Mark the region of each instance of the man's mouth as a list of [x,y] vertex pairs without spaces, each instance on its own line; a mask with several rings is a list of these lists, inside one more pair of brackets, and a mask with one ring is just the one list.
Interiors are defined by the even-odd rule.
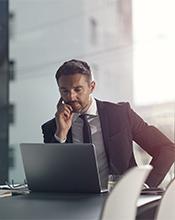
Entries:
[[69,105],[71,106],[78,105],[80,103],[77,101],[73,101],[65,103]]
[[71,106],[73,110],[73,112],[79,112],[79,111],[81,108],[81,106],[79,102],[75,101],[73,102],[68,102],[67,104]]

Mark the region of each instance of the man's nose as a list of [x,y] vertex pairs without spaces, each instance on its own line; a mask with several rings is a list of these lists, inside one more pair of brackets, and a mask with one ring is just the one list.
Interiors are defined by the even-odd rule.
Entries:
[[70,91],[69,93],[69,97],[67,98],[71,101],[74,101],[76,98],[76,92],[74,91]]

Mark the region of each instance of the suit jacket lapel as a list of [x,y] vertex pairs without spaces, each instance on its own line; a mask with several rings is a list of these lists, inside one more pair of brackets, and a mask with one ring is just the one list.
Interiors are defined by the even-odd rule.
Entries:
[[[109,107],[107,110],[107,105],[100,101],[96,100],[97,102],[97,107],[101,124],[102,133],[105,147],[107,157],[110,170],[111,173],[120,174],[122,169],[121,166],[120,154],[118,153],[116,155],[116,144],[113,145],[111,141],[110,140],[111,134],[110,132],[114,130],[116,132],[120,130],[121,128],[122,121],[117,111],[115,111],[115,118],[113,119],[112,114],[113,113],[109,111]],[[117,152],[121,152],[120,151],[120,145],[118,145],[117,148]],[[115,122],[113,120],[117,120],[118,123],[116,125]],[[115,158],[114,156],[115,154]]]
[[105,112],[105,110],[103,102],[102,102],[98,100],[96,100],[98,112],[100,120],[102,132],[103,139],[106,152],[108,160],[109,162],[109,127],[107,115]]

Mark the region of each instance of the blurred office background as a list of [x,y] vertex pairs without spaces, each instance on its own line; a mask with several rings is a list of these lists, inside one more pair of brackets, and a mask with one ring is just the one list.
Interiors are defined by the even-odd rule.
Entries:
[[[40,127],[44,122],[54,117],[59,94],[54,75],[59,66],[66,60],[74,58],[82,59],[90,63],[97,85],[95,96],[100,99],[116,102],[123,101],[129,101],[131,105],[147,122],[155,125],[174,142],[175,136],[175,90],[174,86],[175,76],[174,54],[175,50],[175,4],[174,0],[68,0],[9,0],[8,22],[9,26],[9,86],[9,113],[8,118],[9,122],[8,151],[8,172],[9,180],[14,179],[15,182],[22,182],[25,177],[19,148],[19,144],[23,142],[42,142],[42,135]],[[135,153],[139,164],[149,163],[150,157],[135,144]],[[174,168],[173,166],[162,185],[166,185],[174,175]]]

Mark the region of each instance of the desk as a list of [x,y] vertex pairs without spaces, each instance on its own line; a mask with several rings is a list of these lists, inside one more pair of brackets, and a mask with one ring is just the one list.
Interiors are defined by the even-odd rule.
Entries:
[[[7,220],[14,219],[19,220],[25,219],[29,220],[30,219],[46,219],[53,220],[51,219],[66,220],[99,220],[100,216],[103,206],[105,200],[107,196],[107,193],[103,194],[61,194],[39,193],[32,194],[23,196],[18,196],[8,197],[0,199],[0,219],[9,219]],[[139,210],[144,205],[142,200],[142,204],[138,202]],[[143,200],[143,196],[139,198]],[[155,197],[156,201],[158,199]]]

